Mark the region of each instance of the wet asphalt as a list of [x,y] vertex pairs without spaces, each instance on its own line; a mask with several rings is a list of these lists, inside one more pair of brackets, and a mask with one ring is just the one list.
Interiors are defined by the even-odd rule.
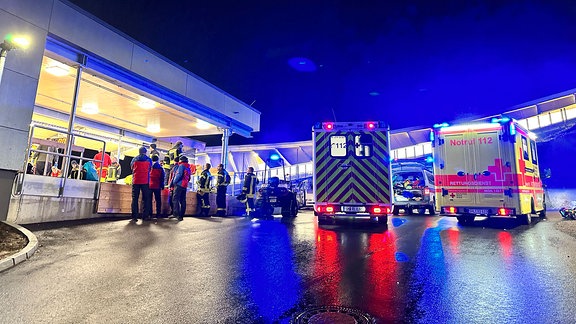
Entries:
[[319,228],[310,210],[293,219],[253,220],[242,218],[185,218],[183,222],[165,219],[135,224],[123,219],[73,222],[28,227],[38,236],[41,246],[32,258],[0,274],[0,323],[288,323],[294,315],[312,306],[335,305],[351,307],[370,314],[379,323],[397,322],[416,323],[576,323],[576,239],[555,229],[555,223],[563,221],[556,212],[528,226],[519,226],[512,220],[499,219],[481,220],[470,226],[460,226],[454,218],[431,216],[395,216],[390,218],[387,226],[343,223]]

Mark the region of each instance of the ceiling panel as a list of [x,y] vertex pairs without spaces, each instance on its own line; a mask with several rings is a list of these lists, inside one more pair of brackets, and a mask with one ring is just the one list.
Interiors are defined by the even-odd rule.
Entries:
[[[144,109],[139,106],[143,97],[115,81],[105,79],[105,77],[88,70],[83,70],[77,106],[77,116],[104,124],[142,134],[155,137],[190,136],[216,134],[220,133],[215,126],[208,124],[206,129],[197,128],[198,119],[180,107],[170,106],[166,103],[161,103],[153,97],[148,95],[145,100],[154,103],[154,107],[150,109]],[[72,106],[76,76],[76,69],[68,65],[63,64],[47,56],[44,56],[35,105],[69,114]],[[82,111],[82,107],[93,105],[98,106],[98,111],[95,115]],[[51,74],[48,70],[54,71],[54,66],[62,75],[58,76]]]

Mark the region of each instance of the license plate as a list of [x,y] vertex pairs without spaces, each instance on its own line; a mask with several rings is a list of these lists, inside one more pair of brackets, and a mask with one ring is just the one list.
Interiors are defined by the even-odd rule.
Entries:
[[342,206],[342,211],[347,212],[365,212],[366,208],[363,206]]
[[268,200],[272,203],[274,203],[278,200],[275,198],[271,198]]
[[469,209],[468,212],[472,214],[480,214],[485,215],[483,214],[488,214],[488,210],[486,209],[481,209],[471,208],[473,209]]

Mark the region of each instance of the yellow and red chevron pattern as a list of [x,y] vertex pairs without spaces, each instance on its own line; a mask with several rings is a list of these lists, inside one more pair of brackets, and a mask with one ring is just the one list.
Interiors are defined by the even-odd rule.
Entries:
[[[346,203],[382,203],[391,204],[390,185],[390,172],[389,165],[390,161],[387,132],[349,131],[337,131],[333,132],[317,132],[315,138],[316,202]],[[356,157],[354,149],[354,136],[368,134],[373,137],[373,151],[370,157]],[[347,148],[346,157],[331,157],[330,136],[346,136]]]

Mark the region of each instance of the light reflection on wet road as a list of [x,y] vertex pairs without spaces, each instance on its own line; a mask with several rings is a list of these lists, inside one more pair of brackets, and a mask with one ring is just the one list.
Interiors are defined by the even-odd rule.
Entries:
[[[454,218],[411,216],[390,218],[388,227],[375,227],[369,224],[347,224],[319,227],[309,211],[292,220],[203,219],[187,218],[179,224],[168,220],[130,227],[123,221],[94,222],[77,226],[34,230],[44,246],[31,260],[0,274],[0,305],[11,305],[1,311],[18,322],[36,321],[68,322],[78,320],[88,322],[200,322],[253,323],[288,322],[293,314],[309,306],[338,305],[356,308],[373,315],[379,322],[522,323],[573,323],[576,313],[576,240],[556,230],[554,224],[562,220],[556,215],[529,226],[517,226],[510,220],[486,220],[467,227],[459,226]],[[91,298],[85,299],[86,290],[76,287],[89,277]],[[16,301],[28,300],[30,307],[43,309],[31,311]],[[53,283],[62,271],[66,271],[66,280]],[[49,302],[54,298],[61,300],[57,306]]]

